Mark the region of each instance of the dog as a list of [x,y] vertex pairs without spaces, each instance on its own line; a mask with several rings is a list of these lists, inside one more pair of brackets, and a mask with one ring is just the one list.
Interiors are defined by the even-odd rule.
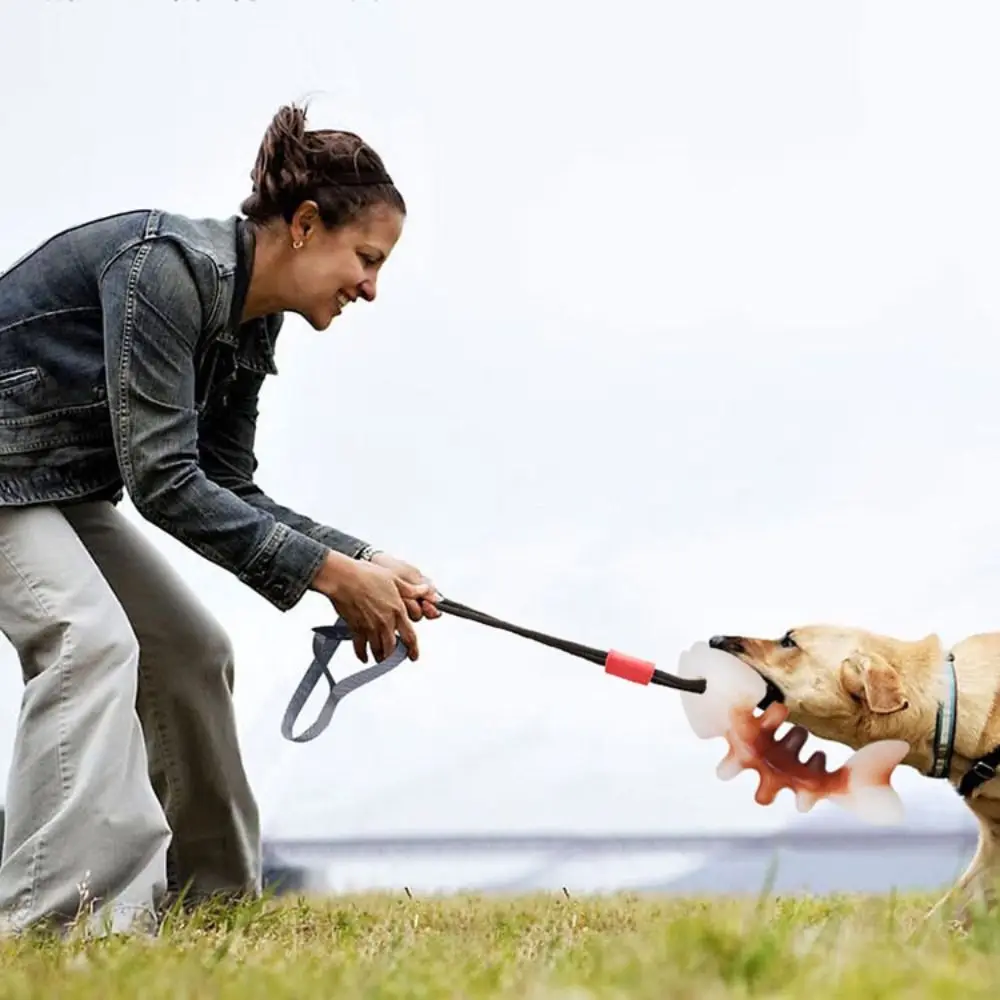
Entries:
[[789,720],[823,739],[839,742],[855,750],[878,740],[899,739],[910,743],[911,750],[903,762],[924,774],[948,781],[961,795],[980,825],[977,849],[966,870],[926,916],[932,918],[955,905],[958,927],[968,927],[976,902],[989,911],[997,906],[996,888],[1000,883],[1000,779],[991,768],[1000,768],[1000,741],[1000,632],[971,635],[947,649],[935,633],[911,642],[863,630],[826,625],[810,625],[791,629],[779,639],[726,635],[712,637],[708,645],[732,654],[756,671],[789,709]]

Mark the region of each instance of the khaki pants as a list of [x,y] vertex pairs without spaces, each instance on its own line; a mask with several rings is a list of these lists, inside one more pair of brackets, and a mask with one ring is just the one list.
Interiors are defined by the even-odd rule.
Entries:
[[112,907],[160,864],[149,907],[161,904],[164,889],[198,899],[217,893],[256,895],[260,890],[260,845],[258,813],[239,752],[232,699],[234,652],[224,630],[148,540],[110,503],[98,502],[65,507],[0,508],[0,628],[18,652],[25,683],[7,790],[0,886],[0,909],[6,929],[16,931],[41,921],[60,924],[77,916],[82,904]]

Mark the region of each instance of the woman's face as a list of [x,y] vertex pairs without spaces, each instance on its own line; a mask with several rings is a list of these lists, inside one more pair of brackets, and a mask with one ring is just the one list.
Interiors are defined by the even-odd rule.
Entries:
[[359,298],[369,301],[375,300],[378,273],[401,235],[404,217],[397,209],[383,204],[372,207],[346,225],[330,230],[323,223],[313,203],[307,202],[298,210],[289,227],[292,247],[287,258],[287,273],[282,277],[289,310],[303,316],[315,330],[325,330],[349,303]]

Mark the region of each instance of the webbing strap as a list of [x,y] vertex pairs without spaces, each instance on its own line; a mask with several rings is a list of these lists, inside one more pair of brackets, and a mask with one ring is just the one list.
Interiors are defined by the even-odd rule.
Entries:
[[[398,640],[395,650],[383,661],[361,670],[336,682],[327,665],[342,641],[352,640],[352,634],[343,618],[338,618],[334,625],[314,627],[313,659],[288,704],[281,725],[282,735],[288,740],[301,743],[313,740],[326,729],[339,702],[350,693],[367,683],[382,676],[401,664],[409,653],[402,640]],[[329,694],[315,721],[303,732],[297,736],[293,735],[293,726],[320,679],[325,676],[329,685]]]

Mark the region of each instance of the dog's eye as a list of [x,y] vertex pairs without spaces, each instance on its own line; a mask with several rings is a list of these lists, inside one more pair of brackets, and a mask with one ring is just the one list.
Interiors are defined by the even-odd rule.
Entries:
[[790,632],[784,635],[780,640],[779,645],[785,648],[796,648],[797,645]]

